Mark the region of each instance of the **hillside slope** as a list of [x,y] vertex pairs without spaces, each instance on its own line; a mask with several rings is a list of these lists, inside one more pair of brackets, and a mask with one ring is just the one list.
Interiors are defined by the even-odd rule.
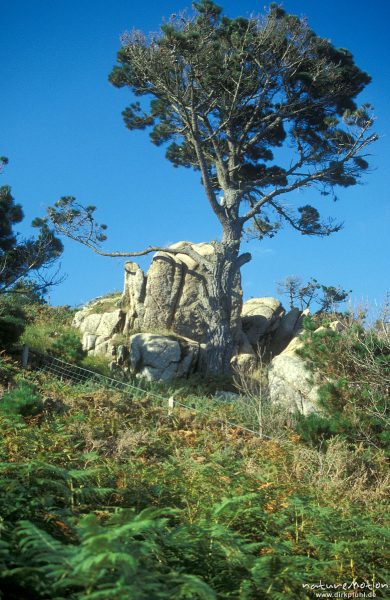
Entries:
[[97,386],[75,386],[40,373],[23,373],[2,359],[2,377],[13,381],[13,389],[5,394],[0,404],[1,438],[0,492],[1,496],[0,595],[4,600],[67,599],[234,599],[315,598],[320,583],[369,591],[373,585],[377,597],[388,597],[386,576],[389,536],[386,526],[386,500],[390,483],[384,451],[352,442],[341,435],[332,435],[315,444],[291,423],[283,422],[271,440],[222,424],[221,419],[237,415],[237,409],[228,402],[209,404],[208,416],[191,409],[175,408],[172,414],[148,392],[133,398]]

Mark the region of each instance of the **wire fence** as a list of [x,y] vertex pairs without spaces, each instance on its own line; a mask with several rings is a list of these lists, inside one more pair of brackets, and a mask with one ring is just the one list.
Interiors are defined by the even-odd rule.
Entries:
[[99,373],[78,365],[69,363],[61,359],[49,355],[43,354],[24,348],[23,353],[22,362],[26,368],[28,364],[33,369],[47,373],[63,381],[67,381],[76,384],[84,384],[93,383],[109,389],[114,389],[132,397],[147,394],[157,399],[168,407],[168,413],[172,414],[174,407],[177,406],[213,419],[213,421],[230,428],[240,429],[255,436],[267,439],[274,439],[271,437],[260,433],[260,432],[235,422],[222,418],[217,417],[209,412],[183,402],[173,396],[167,397],[150,390]]
[[29,363],[33,369],[48,373],[62,380],[68,381],[77,384],[95,383],[107,388],[112,388],[133,395],[135,391],[145,393],[145,390],[131,384],[99,373],[78,365],[69,363],[59,358],[35,352],[30,351],[29,354],[32,359]]

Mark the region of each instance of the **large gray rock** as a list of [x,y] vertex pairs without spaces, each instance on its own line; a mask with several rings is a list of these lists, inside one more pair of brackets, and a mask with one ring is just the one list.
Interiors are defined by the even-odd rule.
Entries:
[[[271,403],[283,405],[292,412],[296,410],[305,415],[315,412],[321,412],[318,402],[319,377],[319,373],[313,372],[309,370],[305,362],[297,353],[303,344],[300,331],[282,352],[273,358],[269,366],[268,373],[269,391]],[[343,325],[338,321],[334,321],[328,327],[335,331],[342,331]],[[324,331],[326,327],[319,327],[316,332]]]
[[195,371],[199,355],[199,344],[190,340],[176,336],[164,336],[156,334],[140,334],[131,335],[130,341],[128,363],[129,361],[130,372],[149,381],[167,381],[174,378],[187,376]]
[[[118,333],[127,337],[136,331],[151,332],[163,335],[172,334],[191,339],[206,345],[209,341],[210,310],[207,305],[207,294],[205,294],[205,276],[204,267],[201,263],[180,252],[173,254],[167,251],[155,253],[147,275],[135,263],[127,262],[125,267],[124,290],[121,298],[110,304],[110,298],[101,298],[92,302],[76,314],[73,323],[83,335],[83,347],[90,354],[113,355],[112,345],[107,343]],[[233,287],[233,300],[231,324],[238,346],[241,330],[241,318],[242,296],[240,275],[238,272]],[[171,248],[176,251],[190,245],[200,257],[210,257],[215,253],[214,245],[206,243],[193,244],[185,241],[172,244]]]
[[231,364],[234,370],[242,372],[243,371],[249,371],[255,367],[258,361],[258,356],[251,345],[247,336],[243,331],[240,331],[237,337],[237,352],[231,360]]
[[[204,343],[208,343],[208,325],[207,312],[202,305],[200,299],[204,293],[204,279],[203,266],[185,254],[170,254],[166,252],[158,252],[154,257],[148,273],[147,278],[142,327],[143,331],[164,330],[171,330],[176,334]],[[233,291],[233,303],[231,321],[232,327],[237,336],[241,328],[240,318],[242,302],[241,281],[238,272]],[[207,243],[191,244],[187,242],[179,242],[170,246],[176,250],[190,244],[197,253],[206,257],[212,255],[215,251],[213,246]]]
[[126,315],[125,319],[124,330],[127,333],[142,327],[144,312],[144,305],[146,289],[146,277],[142,269],[136,263],[130,262],[125,263],[124,285],[124,289],[120,304],[122,310]]
[[289,312],[282,316],[276,330],[272,335],[269,346],[269,352],[271,357],[276,356],[285,350],[292,339],[298,335],[302,329],[304,317],[309,313],[308,309],[302,311],[297,308],[292,308]]
[[82,310],[77,312],[73,321],[73,326],[78,328],[82,334],[82,348],[92,355],[112,355],[113,350],[109,343],[114,335],[122,331],[125,316],[121,309],[110,309],[110,312],[94,313],[94,305],[90,304]]
[[79,328],[81,333],[86,334],[95,335],[98,328],[103,315],[101,314],[89,313],[85,311],[80,311],[80,313],[76,313],[73,323],[74,325]]
[[123,312],[119,309],[114,310],[114,311],[102,314],[100,321],[95,333],[99,337],[107,339],[111,338],[116,333],[121,332],[123,325]]
[[95,348],[97,336],[89,333],[84,333],[82,340],[83,351],[84,350],[88,352],[92,351]]
[[313,381],[313,374],[307,368],[304,362],[298,355],[293,352],[283,352],[272,360],[269,367],[268,375],[270,402],[281,405],[287,408],[287,410],[293,412],[297,411],[305,415],[318,411],[318,387]]
[[[201,263],[180,251],[190,245],[200,256],[212,258],[215,248],[209,243],[192,244],[188,242],[178,242],[170,247],[179,253],[159,252],[155,254],[147,275],[135,263],[127,262],[125,266],[124,291],[121,297],[113,296],[98,298],[76,314],[73,325],[80,329],[84,349],[90,354],[118,358],[118,347],[124,344],[127,348],[129,336],[139,331],[156,335],[159,339],[186,338],[198,343],[196,352],[200,355],[197,364],[199,369],[204,368],[204,351],[199,352],[209,344],[210,309],[205,298],[205,274]],[[263,361],[280,354],[299,331],[304,317],[297,308],[286,314],[280,302],[272,297],[254,298],[242,304],[242,296],[239,272],[234,283],[231,323],[236,345],[236,354],[232,361],[233,366],[242,370],[254,368],[261,355]],[[178,376],[179,371],[187,372],[187,362],[192,369],[193,360],[187,356],[178,360],[172,358],[173,347],[177,347],[177,341],[172,341],[164,352],[170,352],[171,360],[165,374],[161,375],[159,365],[145,363],[145,376],[152,378],[167,378],[171,375]],[[165,362],[165,353],[159,358]],[[184,344],[180,345],[181,357]],[[150,357],[145,350],[147,362]],[[152,355],[159,354],[153,350]]]
[[242,328],[253,348],[256,349],[261,345],[265,337],[277,329],[281,318],[284,314],[284,310],[281,304],[277,299],[270,297],[252,298],[244,303],[242,309]]

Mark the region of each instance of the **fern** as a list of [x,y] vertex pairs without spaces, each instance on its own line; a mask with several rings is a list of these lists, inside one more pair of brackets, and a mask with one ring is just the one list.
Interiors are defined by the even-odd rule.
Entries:
[[150,598],[163,599],[192,597],[207,600],[213,600],[217,597],[210,587],[200,578],[190,573],[182,573],[171,569],[166,561],[164,552],[169,520],[177,511],[149,509],[137,514],[133,511],[123,511],[112,516],[107,524],[101,525],[95,515],[88,515],[82,520],[79,531],[80,537],[80,545],[67,545],[53,538],[30,523],[21,522],[17,530],[17,535],[21,557],[30,564],[27,569],[15,568],[13,574],[32,579],[33,575],[43,577],[47,589],[58,598],[64,593],[68,597],[108,600],[130,598],[146,600]]

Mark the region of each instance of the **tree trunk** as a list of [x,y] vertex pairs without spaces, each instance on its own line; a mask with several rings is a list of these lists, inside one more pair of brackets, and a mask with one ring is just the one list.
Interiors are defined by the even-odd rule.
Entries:
[[216,374],[227,374],[231,372],[231,360],[236,350],[241,324],[239,318],[235,320],[232,313],[233,305],[238,303],[239,314],[241,313],[242,295],[240,273],[240,259],[239,254],[241,230],[236,230],[224,228],[224,234],[221,242],[214,242],[215,252],[212,268],[206,272],[204,282],[204,293],[201,299],[208,325],[208,344],[206,360],[206,368],[208,372]]
[[223,257],[218,257],[215,273],[206,278],[208,337],[207,360],[206,358],[207,371],[217,374],[224,374],[230,372],[230,362],[235,350],[237,333],[235,325],[232,321],[232,298],[234,282],[234,274],[228,272],[233,270],[231,265],[226,262],[223,266]]
[[231,371],[231,360],[234,355],[236,347],[236,340],[229,322],[220,320],[215,323],[212,331],[211,332],[209,345],[207,349],[206,362],[206,368],[208,373],[217,374],[229,374]]

